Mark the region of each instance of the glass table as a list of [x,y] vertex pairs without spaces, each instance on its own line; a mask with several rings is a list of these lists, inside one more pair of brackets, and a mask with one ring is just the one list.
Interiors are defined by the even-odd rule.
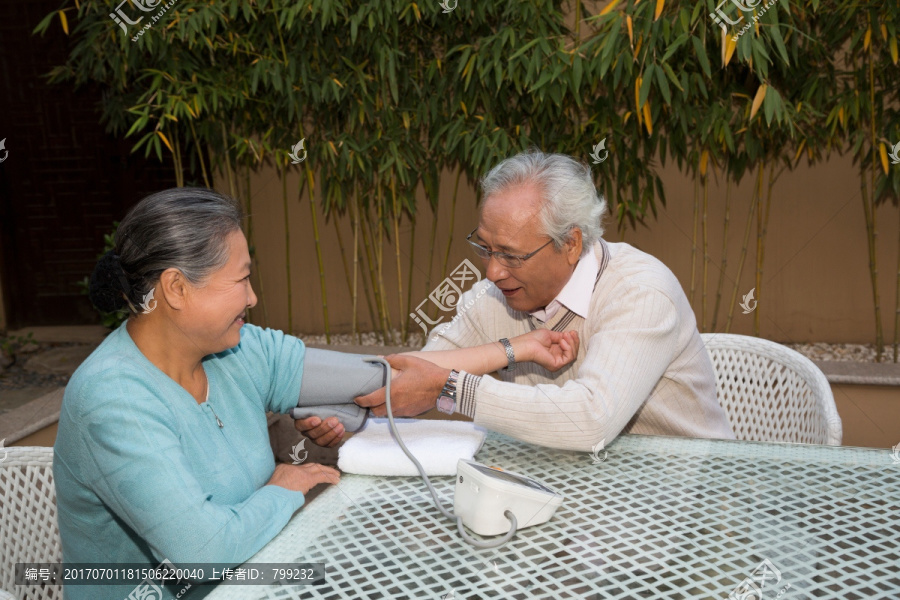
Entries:
[[[295,514],[284,530],[247,563],[324,563],[326,582],[318,585],[219,585],[207,598],[221,600],[230,598],[354,600],[367,599],[545,599],[732,598],[739,600],[804,599],[900,599],[900,463],[888,450],[631,435],[622,435],[599,456],[542,448],[491,432],[476,460],[535,478],[564,494],[563,504],[547,524],[521,529],[503,548],[478,550],[459,539],[454,523],[437,512],[421,478],[347,475]],[[433,478],[446,506],[452,507],[455,478]]]

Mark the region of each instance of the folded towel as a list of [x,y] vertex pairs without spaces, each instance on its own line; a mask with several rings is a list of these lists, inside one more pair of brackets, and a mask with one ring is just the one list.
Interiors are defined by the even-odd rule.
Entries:
[[[394,418],[397,429],[406,446],[421,464],[428,476],[455,476],[457,463],[460,458],[472,459],[484,442],[486,431],[472,422]],[[390,433],[388,418],[370,418],[364,428],[356,433],[341,446],[339,451],[338,468],[345,473],[386,476],[418,476],[419,472]]]

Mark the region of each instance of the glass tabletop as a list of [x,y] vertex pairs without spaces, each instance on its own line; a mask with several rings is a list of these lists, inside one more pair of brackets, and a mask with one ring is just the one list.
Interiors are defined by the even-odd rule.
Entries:
[[[282,532],[248,563],[324,563],[327,581],[321,585],[219,586],[208,598],[326,599],[555,598],[612,599],[655,598],[732,598],[754,600],[777,598],[900,599],[900,463],[889,450],[632,435],[624,435],[596,455],[547,449],[491,432],[476,460],[535,478],[559,491],[566,498],[549,523],[520,529],[512,540],[499,549],[477,549],[460,540],[454,523],[437,512],[422,480],[417,477],[375,477],[348,475],[298,512]],[[455,477],[432,480],[447,506],[452,506]]]

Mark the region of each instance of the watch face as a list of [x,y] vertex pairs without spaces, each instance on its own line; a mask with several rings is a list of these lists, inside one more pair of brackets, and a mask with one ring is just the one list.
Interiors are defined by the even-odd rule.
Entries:
[[451,398],[447,396],[441,396],[438,400],[437,407],[439,411],[450,414],[454,411],[455,405],[455,401]]

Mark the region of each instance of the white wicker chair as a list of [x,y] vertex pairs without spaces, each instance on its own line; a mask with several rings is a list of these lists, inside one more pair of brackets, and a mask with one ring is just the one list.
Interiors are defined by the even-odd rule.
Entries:
[[33,585],[16,587],[14,583],[15,563],[57,563],[62,561],[58,527],[55,489],[52,474],[53,447],[11,447],[0,450],[0,459],[8,451],[7,458],[0,463],[0,557],[0,598],[10,597],[16,600],[62,600],[62,585]]
[[812,361],[795,351],[772,341],[754,337],[731,334],[707,333],[701,335],[716,372],[717,394],[737,438],[743,440],[770,441],[841,445],[842,427],[828,380]]

